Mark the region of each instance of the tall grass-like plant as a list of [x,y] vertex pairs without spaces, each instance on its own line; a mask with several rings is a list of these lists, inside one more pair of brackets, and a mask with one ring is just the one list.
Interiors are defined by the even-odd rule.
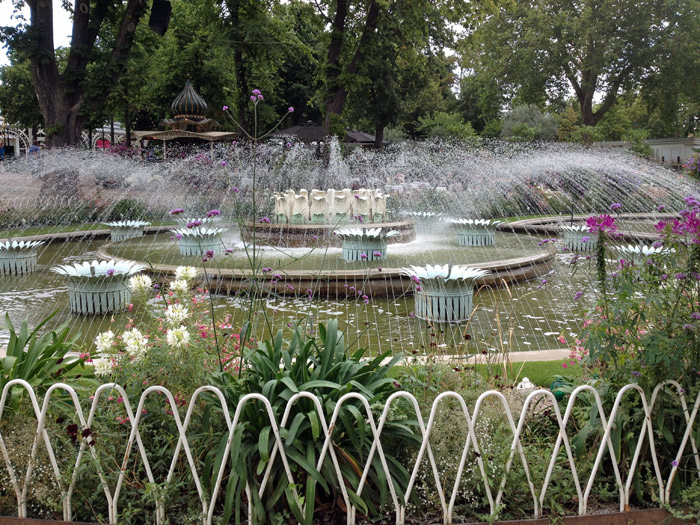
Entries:
[[[5,326],[0,328],[8,329],[10,334],[5,357],[0,358],[0,394],[4,389],[6,384],[15,379],[25,380],[40,394],[56,382],[71,383],[77,374],[82,369],[83,361],[77,358],[66,358],[67,353],[75,348],[80,333],[71,336],[68,322],[43,335],[39,335],[40,330],[58,311],[54,311],[30,331],[27,321],[23,322],[18,333],[9,318],[9,314],[5,314]],[[6,406],[14,410],[18,409],[25,389],[16,386],[11,388]]]
[[[343,479],[339,480],[328,454],[317,472],[316,467],[323,449],[325,436],[317,409],[311,400],[303,398],[291,406],[286,425],[280,432],[294,477],[294,484],[290,484],[279,456],[274,462],[262,497],[259,492],[275,443],[273,432],[268,414],[259,404],[248,402],[242,410],[240,423],[236,428],[230,455],[231,468],[225,488],[223,523],[233,515],[240,517],[248,483],[253,505],[252,523],[263,523],[271,516],[286,522],[312,524],[315,512],[328,512],[343,505],[339,486],[347,485],[349,499],[362,515],[377,517],[389,497],[388,483],[377,454],[373,456],[371,469],[361,495],[357,495],[358,485],[373,442],[368,414],[359,400],[348,400],[341,406],[336,426],[331,429],[332,437],[331,445],[340,465]],[[290,398],[298,392],[308,392],[318,397],[328,422],[339,400],[345,393],[358,392],[371,404],[384,402],[396,389],[395,381],[387,375],[400,356],[382,365],[388,354],[365,360],[363,349],[347,356],[342,334],[338,332],[337,321],[330,321],[327,327],[319,325],[319,338],[304,339],[300,330],[296,328],[290,341],[286,342],[281,331],[270,341],[261,342],[258,347],[247,352],[246,367],[240,379],[230,374],[219,374],[218,381],[230,406],[236,406],[245,394],[258,393],[269,399],[276,422],[281,421]],[[413,422],[404,420],[399,423],[387,421],[382,432],[382,442],[395,444],[390,450],[405,450],[407,444],[418,444]],[[385,452],[397,494],[401,497],[410,475],[386,447]],[[206,464],[221,464],[226,444],[225,436],[210,454]],[[212,487],[216,474],[204,484]],[[307,506],[302,515],[302,502]]]

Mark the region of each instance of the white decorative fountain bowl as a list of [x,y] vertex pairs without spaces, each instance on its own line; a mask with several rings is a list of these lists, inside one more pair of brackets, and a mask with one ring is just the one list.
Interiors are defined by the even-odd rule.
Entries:
[[44,244],[44,241],[8,241],[4,242],[0,242],[0,275],[23,274],[28,274],[34,272],[36,268],[37,258],[37,251],[39,247]]
[[490,246],[495,244],[495,232],[497,228],[503,221],[488,219],[459,219],[457,220],[452,220],[451,225],[457,230],[457,240],[460,245],[467,246]]
[[597,234],[589,232],[588,227],[584,225],[562,225],[561,228],[563,232],[563,242],[569,249],[577,251],[593,251],[596,249],[598,239]]
[[446,265],[427,265],[423,267],[413,266],[401,269],[401,273],[410,277],[415,282],[415,316],[421,319],[438,322],[465,322],[471,317],[473,309],[473,293],[475,281],[489,274],[488,270],[459,265],[444,264]]
[[205,224],[189,228],[179,228],[171,231],[179,240],[179,247],[181,255],[190,256],[205,256],[210,251],[214,256],[223,252],[223,244],[221,238],[221,234],[227,231],[227,228],[219,228]]
[[627,245],[617,245],[611,248],[627,261],[633,262],[636,266],[640,266],[644,264],[653,256],[661,254],[668,254],[674,251],[669,248],[661,246],[652,246],[640,244],[636,245],[629,244]]
[[378,260],[386,258],[388,239],[400,233],[395,230],[388,230],[381,228],[354,228],[350,229],[341,229],[333,232],[342,242],[342,247],[343,259],[348,262],[359,261],[369,261]]
[[114,242],[143,236],[143,228],[150,225],[150,222],[134,220],[127,220],[125,221],[107,222],[101,223],[110,228],[110,240]]
[[413,220],[415,225],[415,230],[417,233],[432,234],[437,233],[444,218],[444,213],[438,212],[402,211],[401,213],[406,219]]
[[128,287],[128,281],[130,277],[144,270],[145,266],[132,262],[98,261],[94,260],[90,262],[77,263],[52,267],[51,271],[67,277],[70,308],[72,312],[83,315],[101,315],[122,310],[130,302],[131,294]]

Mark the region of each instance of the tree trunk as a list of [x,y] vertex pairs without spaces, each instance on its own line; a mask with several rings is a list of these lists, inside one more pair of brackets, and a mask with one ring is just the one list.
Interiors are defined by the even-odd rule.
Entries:
[[46,125],[46,147],[54,147],[81,144],[82,132],[87,117],[79,114],[82,106],[87,105],[89,109],[96,112],[100,110],[112,88],[116,85],[130,51],[136,27],[147,8],[146,0],[128,0],[109,60],[102,67],[108,72],[105,85],[99,94],[86,100],[84,94],[84,83],[89,59],[100,29],[111,4],[109,0],[98,0],[93,4],[87,2],[81,4],[74,14],[71,48],[64,74],[59,72],[53,45],[53,0],[26,0],[31,12],[31,30],[24,36],[34,48],[31,60],[31,67],[35,90]]
[[384,135],[384,131],[385,127],[384,124],[377,124],[375,130],[375,136],[374,149],[381,149],[383,145]]
[[[343,111],[349,94],[346,83],[337,83],[341,72],[340,59],[345,28],[345,21],[347,17],[348,7],[346,0],[339,0],[334,20],[328,56],[328,74],[326,113],[324,124],[324,132],[329,135],[333,115],[341,115]],[[354,55],[347,69],[348,74],[357,74],[367,52],[371,38],[377,26],[380,10],[379,5],[376,1],[372,0],[366,17],[363,32]]]

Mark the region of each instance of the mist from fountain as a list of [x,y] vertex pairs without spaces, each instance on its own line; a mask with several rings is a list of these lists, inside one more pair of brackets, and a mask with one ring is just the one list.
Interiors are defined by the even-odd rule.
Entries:
[[[11,163],[0,174],[0,238],[19,237],[39,232],[35,227],[74,224],[78,230],[106,220],[136,219],[172,225],[168,210],[182,207],[190,217],[203,216],[207,210],[220,209],[222,223],[234,223],[251,213],[253,154],[257,155],[255,193],[258,205],[257,219],[274,216],[272,192],[290,189],[374,188],[392,196],[387,202],[387,219],[398,218],[402,210],[440,213],[438,220],[557,215],[564,221],[573,214],[587,215],[609,211],[611,203],[621,203],[620,212],[642,212],[654,217],[660,204],[670,213],[684,209],[683,197],[698,192],[696,183],[681,174],[622,152],[557,144],[526,145],[514,143],[494,142],[464,146],[438,143],[395,145],[381,152],[356,149],[343,158],[340,145],[332,143],[327,167],[314,150],[299,144],[287,149],[271,143],[259,145],[219,144],[210,152],[191,155],[170,146],[167,151],[175,157],[152,163],[138,157],[126,158],[105,152],[73,151],[45,151],[41,156]],[[506,289],[477,293],[475,301],[480,307],[468,331],[495,347],[504,343],[495,339],[499,321],[513,328],[512,349],[557,348],[556,336],[578,332],[578,318],[573,301],[575,293],[591,287],[583,275],[572,276],[566,264],[569,255],[561,253],[553,275]],[[450,347],[462,342],[464,327],[429,327],[412,318],[413,298],[404,296],[364,303],[355,291],[349,290],[347,299],[322,301],[299,291],[298,297],[272,297],[267,309],[280,327],[310,313],[318,320],[337,315],[375,352],[413,348],[420,352]],[[108,328],[111,319],[82,318],[69,314],[64,283],[46,271],[52,265],[93,259],[103,240],[91,239],[41,248],[37,274],[0,278],[0,316],[9,311],[12,322],[60,308],[56,323],[71,317],[75,328],[91,334]],[[543,237],[496,233],[496,247],[468,247],[461,260],[447,261],[437,245],[457,244],[448,228],[438,227],[435,234],[419,233],[415,242],[391,248],[384,266],[401,266],[407,256],[425,260],[407,262],[422,264],[467,263],[490,259],[503,241],[514,252],[533,252]],[[159,254],[161,262],[176,262],[177,243],[164,234],[144,237],[139,250]],[[266,249],[269,256],[301,267],[317,264],[305,249]],[[232,266],[245,267],[240,236],[235,227],[223,241],[235,249]],[[346,269],[337,248],[314,249],[330,268]],[[218,299],[219,308],[245,307],[245,298],[235,297]],[[641,222],[633,228],[651,230],[650,222]],[[119,313],[117,323],[128,316]],[[126,247],[138,241],[124,241]],[[0,342],[7,333],[0,330]]]

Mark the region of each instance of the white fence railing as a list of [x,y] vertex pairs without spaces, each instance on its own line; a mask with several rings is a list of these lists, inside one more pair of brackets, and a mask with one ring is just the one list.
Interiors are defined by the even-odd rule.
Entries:
[[[661,506],[670,501],[671,488],[683,455],[691,453],[700,480],[700,458],[694,430],[700,404],[700,394],[689,410],[684,390],[674,380],[657,385],[649,399],[637,384],[628,384],[618,392],[612,409],[606,414],[599,393],[590,386],[580,386],[572,392],[563,416],[552,393],[547,390],[534,390],[526,397],[517,419],[513,414],[505,396],[499,391],[487,391],[479,396],[471,413],[461,395],[453,392],[440,393],[435,399],[426,423],[416,398],[408,392],[398,391],[390,396],[377,419],[367,400],[358,393],[348,393],[340,398],[331,414],[325,413],[321,401],[309,392],[296,393],[288,402],[281,421],[276,421],[270,401],[260,394],[244,395],[236,407],[229,407],[223,393],[215,387],[204,386],[196,390],[189,401],[184,419],[173,409],[171,415],[179,433],[166,479],[157,481],[172,482],[180,456],[184,453],[201,504],[203,523],[210,524],[214,518],[215,504],[219,498],[235,429],[245,404],[257,402],[267,415],[274,434],[274,445],[258,494],[263,495],[274,461],[281,461],[291,486],[295,486],[292,473],[279,428],[287,428],[291,409],[299,399],[310,399],[316,408],[325,439],[316,467],[318,471],[329,460],[339,480],[344,480],[331,438],[342,406],[350,400],[362,407],[372,433],[372,446],[363,468],[359,485],[355,487],[338,486],[347,510],[347,524],[355,524],[356,510],[348,495],[348,487],[361,496],[375,453],[379,458],[386,480],[392,480],[380,439],[392,405],[400,399],[406,400],[415,412],[422,441],[414,465],[407,469],[411,475],[403,497],[399,497],[392,482],[388,483],[397,524],[403,524],[407,518],[405,502],[410,499],[421,466],[427,461],[439,499],[444,523],[451,523],[458,494],[470,450],[476,458],[479,479],[491,514],[495,515],[502,501],[509,473],[516,455],[522,463],[534,509],[534,517],[541,516],[545,498],[562,445],[578,496],[578,513],[584,516],[601,464],[607,460],[614,473],[621,512],[628,508],[634,475],[639,466],[640,455],[646,440],[653,465],[658,501]],[[95,392],[86,418],[76,391],[66,384],[58,383],[49,388],[43,399],[39,400],[29,384],[22,380],[13,380],[6,385],[0,399],[0,452],[17,501],[17,516],[26,518],[28,492],[33,479],[40,443],[45,447],[56,483],[60,488],[64,521],[71,521],[73,500],[77,474],[86,455],[94,462],[107,505],[110,524],[118,524],[120,496],[129,460],[135,443],[149,483],[156,483],[139,428],[146,399],[154,393],[165,395],[172,408],[177,405],[172,393],[161,386],[148,387],[142,394],[135,411],[123,388],[115,384],[102,385]],[[99,440],[91,446],[82,438],[70,476],[63,476],[46,426],[51,399],[58,391],[70,396],[81,429],[90,429],[106,392],[116,392],[122,396],[130,430],[117,481],[110,487],[104,474]],[[210,495],[205,494],[187,435],[195,406],[205,392],[216,397],[221,405],[228,430],[226,450]],[[443,485],[429,440],[439,406],[450,399],[459,404],[468,429],[452,488]],[[587,402],[597,404],[603,434],[589,477],[582,483],[579,479],[567,428],[577,401],[584,392],[590,393]],[[37,419],[37,426],[29,460],[20,480],[2,432],[8,432],[6,408],[9,392],[13,387],[25,389]],[[501,405],[513,436],[506,465],[498,480],[490,479],[482,457],[476,428],[487,400],[492,400]],[[652,413],[662,388],[671,390],[677,398],[685,418],[686,426],[669,472],[664,480],[654,440],[655,431]],[[553,450],[549,457],[527,458],[521,440],[521,433],[535,402],[544,398],[549,401],[559,429]],[[619,460],[615,455],[611,435],[616,417],[625,399],[635,393],[641,401],[645,417],[636,436],[635,452],[629,464],[625,465],[626,479],[622,478]],[[535,487],[530,471],[534,459],[548,465],[542,486]],[[156,501],[156,523],[164,523],[166,514],[162,502]],[[252,516],[250,506],[246,515]],[[250,487],[246,486],[250,501]]]

